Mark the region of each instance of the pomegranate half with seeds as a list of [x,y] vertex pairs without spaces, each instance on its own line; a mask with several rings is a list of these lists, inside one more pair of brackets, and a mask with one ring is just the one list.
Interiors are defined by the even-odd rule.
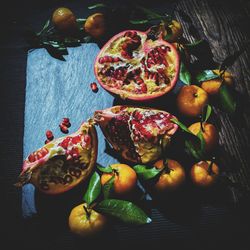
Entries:
[[175,47],[161,38],[153,39],[150,30],[145,32],[134,30],[128,30],[120,33],[111,38],[101,50],[96,59],[95,64],[95,75],[102,87],[111,93],[119,96],[124,99],[128,99],[138,101],[145,101],[156,98],[165,94],[173,88],[178,78],[179,70],[179,56]]
[[171,138],[178,128],[179,127],[170,120],[176,117],[165,111],[147,108],[124,106],[115,106],[107,109],[95,112],[94,119],[100,127],[104,135],[114,149],[120,153],[123,158],[132,162],[141,163],[145,164],[156,160],[160,158],[169,144]]
[[88,177],[92,170],[96,162],[97,152],[97,136],[93,120],[90,120],[82,124],[78,131],[70,135],[56,139],[46,144],[46,145],[32,153],[24,160],[23,169],[18,179],[16,186],[20,187],[27,183],[31,183],[41,191],[47,194],[57,194],[62,193],[74,187]]

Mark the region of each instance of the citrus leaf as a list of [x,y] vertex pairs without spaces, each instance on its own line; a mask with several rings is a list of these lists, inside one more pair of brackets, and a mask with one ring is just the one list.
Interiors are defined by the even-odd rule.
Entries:
[[174,118],[170,120],[172,121],[171,122],[175,123],[177,125],[184,131],[192,135],[194,134],[185,126],[185,125],[175,118]]
[[99,174],[96,172],[94,172],[89,182],[88,189],[87,187],[87,192],[85,194],[83,198],[85,202],[89,205],[94,201],[96,200],[99,195],[101,191],[101,187],[100,178]]
[[110,165],[106,167],[104,167],[99,164],[96,165],[99,170],[104,173],[112,173],[113,170],[112,169]]
[[123,222],[133,224],[137,224],[137,225],[150,223],[152,220],[147,216],[143,210],[135,205],[131,202],[122,200],[112,199],[107,199],[102,201],[95,206],[95,210],[98,212],[115,217]]
[[181,62],[180,71],[179,77],[181,81],[187,85],[190,85],[191,83],[191,75],[190,73],[183,62]]
[[130,23],[135,24],[144,24],[149,22],[149,20],[145,19],[141,20],[130,20]]
[[49,26],[50,22],[50,20],[47,20],[41,31],[37,33],[38,36],[42,34]]
[[193,156],[196,160],[200,160],[202,158],[201,155],[200,151],[198,150],[197,149],[190,140],[186,140],[185,142],[185,146],[188,153]]
[[212,111],[212,109],[211,105],[207,105],[206,108],[206,113],[205,117],[204,122],[208,122],[207,121],[211,115]]
[[155,12],[141,6],[136,6],[136,8],[140,10],[145,13],[148,19],[153,18],[161,18],[163,17],[159,14]]
[[173,33],[171,28],[167,25],[165,25],[165,28],[167,32],[167,34],[164,38],[164,40],[167,40],[171,38]]
[[236,103],[228,88],[225,84],[221,84],[221,86],[219,90],[219,96],[221,105],[224,111],[228,112],[229,113],[234,113],[236,109]]
[[191,48],[195,47],[202,43],[204,40],[198,40],[192,43],[184,44],[186,47]]
[[102,3],[98,3],[94,5],[88,7],[88,9],[92,9],[99,8],[106,7],[106,5]]
[[197,135],[197,136],[200,140],[200,151],[202,155],[205,151],[205,142],[204,137],[201,129],[198,134]]
[[103,191],[104,199],[108,199],[110,196],[112,190],[114,186],[115,175],[113,175],[103,187]]
[[197,82],[201,82],[213,79],[219,78],[219,75],[215,74],[212,70],[205,70],[203,71],[198,73],[195,78]]
[[144,180],[148,180],[153,178],[158,175],[161,171],[161,170],[154,167],[150,167],[145,165],[135,165],[133,168],[139,177],[140,178]]

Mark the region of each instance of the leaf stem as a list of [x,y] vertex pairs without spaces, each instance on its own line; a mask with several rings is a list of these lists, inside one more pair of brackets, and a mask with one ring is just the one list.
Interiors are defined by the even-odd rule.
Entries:
[[208,174],[210,175],[214,174],[213,170],[212,169],[213,163],[214,165],[215,157],[212,157],[212,159],[208,167]]
[[84,210],[85,210],[87,219],[89,220],[91,215],[91,213],[88,208],[88,206],[87,208],[84,204],[83,206]]
[[200,119],[200,124],[201,130],[204,134],[205,130],[203,124],[203,119],[201,114]]

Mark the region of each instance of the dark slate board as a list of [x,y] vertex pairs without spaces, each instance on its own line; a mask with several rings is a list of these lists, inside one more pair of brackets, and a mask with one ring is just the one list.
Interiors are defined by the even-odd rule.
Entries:
[[[45,49],[38,49],[28,53],[25,113],[24,144],[23,153],[25,158],[31,152],[44,145],[45,137],[45,132],[48,128],[53,131],[55,138],[63,136],[58,126],[63,117],[69,117],[72,125],[70,129],[70,133],[78,129],[82,122],[93,116],[94,110],[103,109],[112,106],[114,98],[100,87],[97,94],[92,92],[90,88],[90,83],[96,81],[93,70],[94,60],[99,51],[97,44],[85,44],[80,47],[74,48],[69,48],[69,55],[65,57],[66,61],[60,61],[49,56]],[[23,217],[29,217],[36,213],[36,206],[34,198],[34,186],[30,184],[23,187],[22,203]],[[110,156],[103,153],[105,146],[105,142],[102,134],[97,127],[99,140],[98,151],[98,162],[105,165],[110,163],[115,160]]]

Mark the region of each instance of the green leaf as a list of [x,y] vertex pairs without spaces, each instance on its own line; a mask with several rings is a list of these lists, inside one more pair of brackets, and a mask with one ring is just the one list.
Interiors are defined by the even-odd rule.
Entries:
[[154,19],[156,18],[160,18],[161,20],[162,16],[161,15],[149,9],[145,8],[141,6],[138,6],[137,4],[136,8],[140,10],[145,14],[146,14],[147,18],[149,19],[154,18]]
[[205,70],[197,74],[195,78],[197,82],[201,82],[213,79],[219,78],[219,75],[215,74],[212,70]]
[[184,44],[186,47],[191,48],[195,47],[201,44],[204,40],[199,40],[197,41],[196,41],[192,43]]
[[137,225],[150,223],[152,220],[147,216],[143,210],[135,205],[131,202],[122,200],[112,199],[107,199],[102,201],[95,206],[95,210],[98,212],[106,214],[114,217],[122,221],[123,222],[133,224],[137,224]]
[[49,26],[50,22],[50,20],[47,20],[47,21],[40,32],[37,33],[38,36],[42,34]]
[[205,119],[202,121],[206,122],[207,122],[207,121],[211,115],[212,111],[212,109],[211,105],[207,105],[206,108],[206,110]]
[[100,164],[96,164],[97,167],[101,172],[106,173],[112,173],[113,171],[110,165],[106,167],[101,166]]
[[166,23],[165,28],[167,32],[167,34],[164,38],[164,40],[167,40],[171,38],[173,33],[171,28],[170,28]]
[[179,77],[182,82],[188,85],[192,84],[191,83],[191,75],[190,73],[183,62],[181,62],[180,71]]
[[171,123],[172,122],[176,124],[184,131],[192,135],[194,135],[185,125],[175,118],[171,119]]
[[204,138],[202,131],[201,129],[197,135],[198,139],[199,137],[200,143],[200,151],[202,155],[205,151],[205,144],[206,146]]
[[109,180],[103,187],[103,191],[104,199],[108,199],[109,198],[111,193],[114,186],[115,175],[113,175]]
[[139,177],[140,178],[144,180],[148,180],[153,178],[158,175],[161,171],[161,170],[154,167],[150,167],[145,165],[135,165],[133,168]]
[[225,84],[222,83],[220,88],[219,91],[219,96],[221,105],[224,111],[228,112],[229,113],[234,113],[236,109],[236,103],[233,97],[228,88]]
[[94,172],[91,178],[88,186],[87,191],[85,194],[83,198],[85,202],[89,205],[94,201],[96,200],[99,195],[101,191],[101,187],[100,178],[99,174],[96,172]]
[[130,23],[135,24],[144,24],[149,22],[149,20],[145,19],[141,20],[130,20]]
[[106,7],[106,5],[102,3],[98,3],[94,5],[88,7],[88,9],[92,9],[99,8]]
[[188,153],[192,155],[196,160],[201,160],[202,156],[201,157],[201,153],[194,145],[190,140],[186,140],[185,142],[185,146]]

